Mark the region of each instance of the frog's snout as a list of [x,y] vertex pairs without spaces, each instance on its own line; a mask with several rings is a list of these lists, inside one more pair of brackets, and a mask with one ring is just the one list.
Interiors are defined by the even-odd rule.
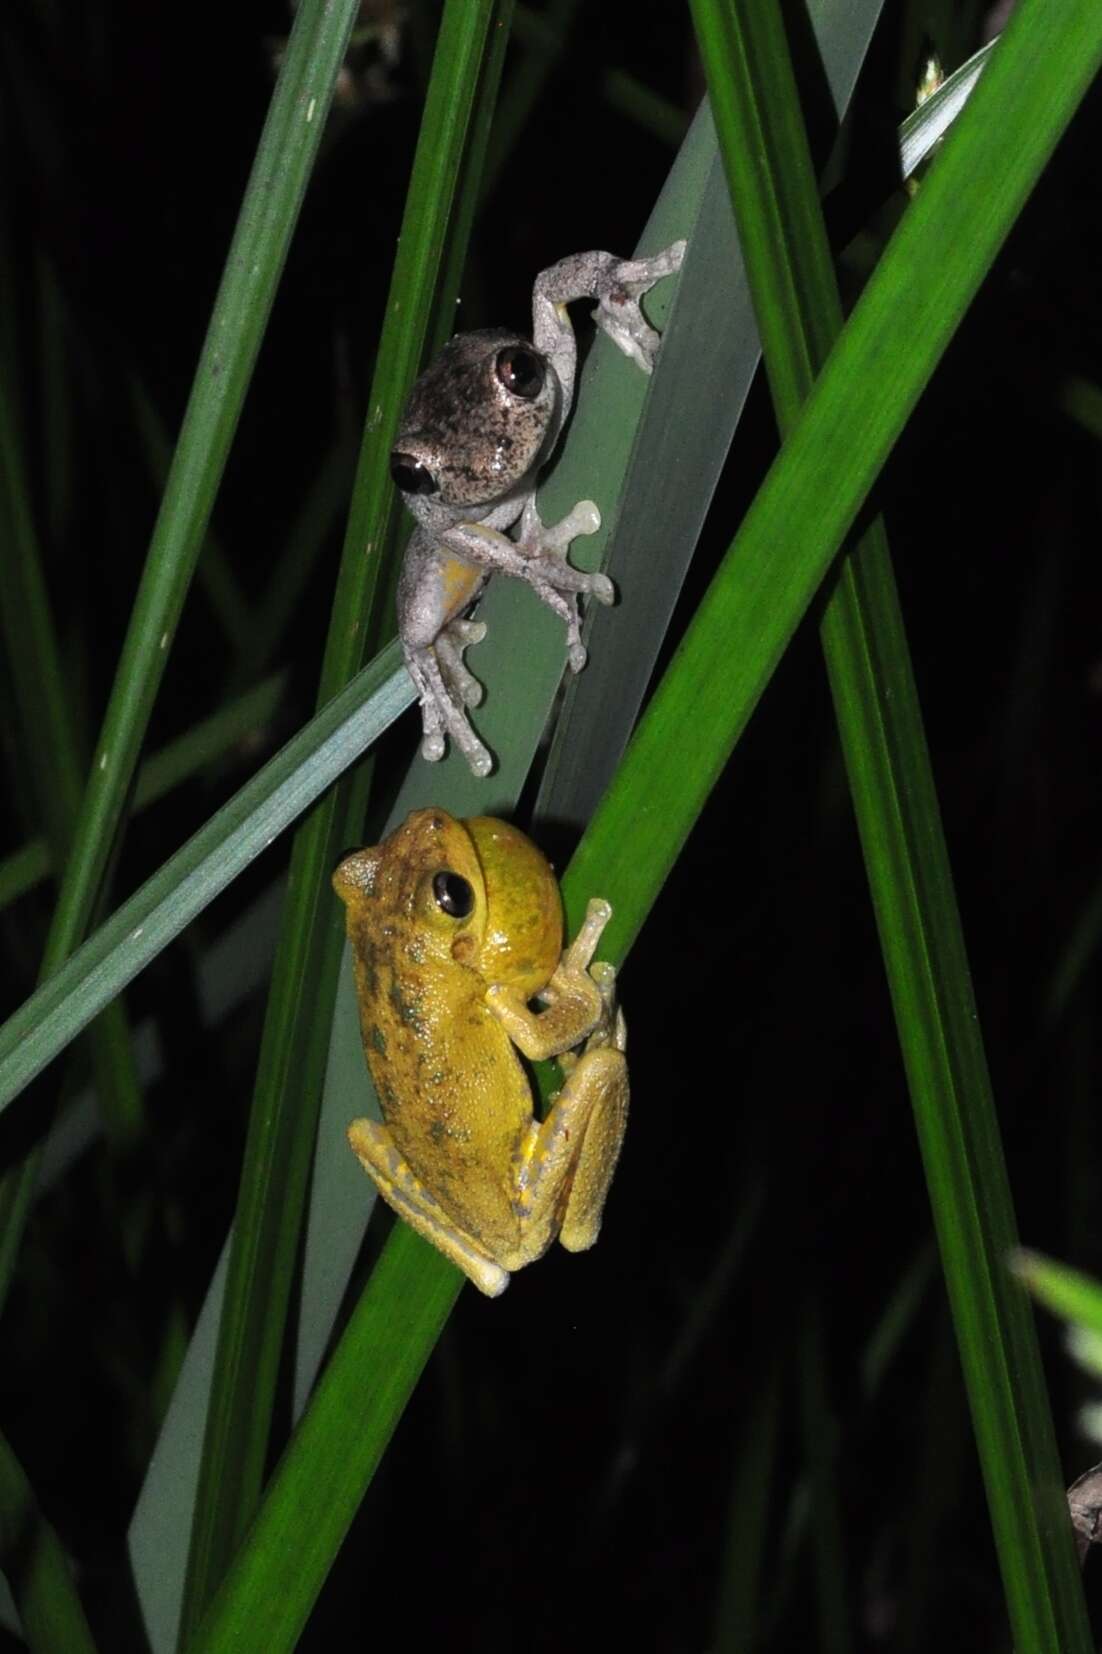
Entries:
[[347,904],[359,894],[370,894],[374,886],[379,863],[378,849],[368,848],[351,851],[342,856],[332,876],[332,883],[336,894]]

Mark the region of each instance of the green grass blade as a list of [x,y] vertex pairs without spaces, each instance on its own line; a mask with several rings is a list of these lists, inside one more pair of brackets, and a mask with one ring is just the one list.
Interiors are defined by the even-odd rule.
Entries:
[[[140,749],[276,289],[355,10],[355,0],[303,0],[278,81],[228,258],[142,577],[72,838],[72,847],[47,940],[41,974],[47,978],[74,950],[89,925],[127,805]],[[29,1209],[40,1156],[36,1152],[0,1182],[0,1229],[3,1251],[0,1278],[5,1278],[17,1251]]]
[[[1082,1595],[1068,1539],[1051,1520],[1060,1473],[1033,1326],[1001,1263],[1017,1238],[991,1091],[927,750],[883,525],[875,521],[844,564],[825,612],[821,635],[923,1152],[1015,1636],[1020,1649],[1089,1647]],[[694,0],[693,7],[759,319],[772,392],[782,430],[790,428],[841,326],[841,308],[780,14],[732,0]]]
[[1095,1279],[1067,1266],[1025,1249],[1020,1249],[1012,1260],[1015,1273],[1038,1301],[1054,1314],[1102,1339],[1102,1285]]
[[268,1489],[253,1526],[188,1651],[209,1654],[232,1648],[240,1654],[276,1654],[293,1649],[361,1498],[458,1293],[461,1278],[453,1267],[400,1224],[391,1236]]
[[[1023,2],[880,262],[813,389],[801,416],[761,488],[637,731],[614,785],[591,824],[564,882],[569,915],[575,925],[592,891],[607,891],[617,909],[601,944],[614,960],[626,951],[805,610],[970,301],[1102,59],[1102,12],[1087,0],[1063,0],[1042,18],[1029,0]],[[639,825],[645,824],[648,854],[640,855]]]
[[502,94],[490,141],[482,183],[483,194],[488,195],[493,190],[552,74],[562,59],[581,0],[552,0],[538,13],[524,4],[517,7],[513,31],[515,42],[522,50]]
[[762,1372],[739,1439],[726,1526],[720,1588],[712,1645],[719,1654],[742,1654],[754,1646],[759,1634],[759,1607],[767,1534],[770,1491],[777,1475],[777,1453],[780,1418],[780,1379],[776,1360]]
[[1065,1012],[1102,944],[1102,880],[1086,897],[1053,968],[1045,996],[1045,1021],[1053,1026]]
[[228,256],[108,705],[47,950],[46,968],[52,969],[72,950],[87,926],[126,804],[136,763],[284,263],[356,7],[353,0],[305,0],[297,14]]
[[[274,674],[217,711],[151,755],[138,772],[133,801],[134,814],[167,796],[178,786],[226,756],[236,745],[268,727],[285,692],[285,674]],[[53,864],[45,838],[36,838],[0,861],[0,911],[49,875]]]
[[299,509],[291,519],[229,677],[226,694],[238,693],[272,662],[283,639],[292,631],[296,615],[314,573],[324,544],[345,509],[355,465],[356,449],[353,432],[341,432],[323,459]]
[[395,646],[390,647],[227,803],[208,823],[0,1027],[0,1108],[4,1107],[220,892],[316,799],[413,701],[413,692]]
[[797,1353],[802,1431],[803,1464],[810,1509],[809,1540],[816,1583],[818,1630],[815,1645],[822,1654],[849,1654],[853,1646],[847,1602],[847,1585],[839,1477],[839,1422],[829,1399],[821,1306],[814,1301],[803,1305]]
[[[0,370],[0,519],[5,547],[0,559],[0,609],[5,649],[14,682],[22,763],[27,773],[36,817],[43,827],[56,869],[62,867],[72,843],[84,772],[70,686],[66,681],[25,471],[21,434],[17,427],[6,368]],[[90,1049],[96,1086],[107,1129],[116,1146],[133,1145],[140,1134],[143,1110],[124,1005],[109,1006],[90,1034]],[[42,1152],[40,1145],[34,1149],[23,1166],[0,1179],[0,1301],[5,1300]],[[61,393],[55,384],[50,403],[60,402]],[[45,283],[46,294],[53,294],[52,283]]]
[[962,109],[998,43],[997,38],[983,47],[944,80],[941,86],[906,118],[900,129],[902,177],[909,177],[931,153]]
[[62,1548],[54,1529],[41,1515],[24,1472],[7,1441],[0,1436],[0,1564],[10,1584],[19,1613],[23,1636],[31,1654],[95,1654],[95,1645]]
[[34,838],[0,861],[0,909],[7,906],[47,877],[51,869],[51,861],[45,838]]
[[[182,1618],[182,1638],[190,1636],[256,1508],[267,1454],[283,1336],[295,1273],[344,928],[328,876],[341,851],[360,834],[368,777],[364,771],[324,801],[295,839],[287,902],[268,1006],[238,1201],[201,1470]],[[450,328],[456,272],[469,229],[511,14],[511,0],[450,1],[443,12],[387,309],[388,324],[377,358],[367,421],[321,678],[321,698],[331,694],[352,675],[378,625],[372,620],[372,604],[394,501],[388,457],[401,404],[421,359],[438,289],[445,284],[441,308]]]
[[26,766],[43,831],[56,850],[68,845],[80,798],[81,765],[67,703],[67,695],[33,521],[7,374],[0,370],[0,611],[5,649],[12,676],[20,731],[35,734],[24,742]]
[[[250,635],[252,621],[250,606],[235,577],[224,547],[208,522],[199,552],[196,578],[220,624],[226,640],[236,651],[241,649]],[[172,446],[157,412],[136,370],[130,373],[130,395],[138,435],[144,449],[155,493],[159,496],[164,493],[172,464]]]

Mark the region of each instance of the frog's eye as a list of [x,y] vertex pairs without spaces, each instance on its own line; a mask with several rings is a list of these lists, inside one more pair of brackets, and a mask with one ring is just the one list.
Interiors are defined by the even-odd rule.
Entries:
[[546,374],[546,363],[539,354],[523,346],[511,346],[499,352],[495,364],[495,371],[500,382],[508,391],[524,400],[534,400],[543,388]]
[[437,492],[439,485],[433,474],[423,462],[413,456],[395,450],[391,455],[390,466],[391,478],[403,493],[418,495],[427,495]]
[[445,913],[460,920],[469,916],[474,906],[474,894],[470,883],[460,875],[451,871],[445,870],[435,874],[433,881],[433,894],[438,907]]

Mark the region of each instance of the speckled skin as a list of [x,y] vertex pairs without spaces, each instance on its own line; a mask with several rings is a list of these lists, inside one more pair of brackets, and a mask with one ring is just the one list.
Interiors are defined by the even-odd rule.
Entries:
[[[564,621],[570,668],[580,671],[587,656],[580,637],[579,595],[590,594],[609,604],[615,595],[607,576],[582,574],[565,561],[570,540],[599,527],[600,515],[592,501],[582,501],[556,525],[544,526],[535,508],[535,478],[556,444],[571,408],[576,368],[576,343],[566,306],[576,298],[597,298],[594,320],[644,372],[650,373],[660,339],[642,315],[638,300],[658,279],[679,269],[686,244],[679,242],[650,259],[626,261],[600,251],[572,255],[540,274],[533,289],[533,340],[499,329],[457,335],[417,382],[404,409],[391,457],[392,471],[418,524],[408,548],[398,593],[399,630],[407,666],[419,693],[423,726],[422,755],[432,761],[444,756],[446,733],[452,737],[477,775],[489,774],[493,758],[472,730],[465,711],[481,700],[481,687],[463,664],[462,651],[484,635],[484,626],[461,618],[493,571],[523,578]],[[517,351],[539,389],[512,390],[501,364]],[[416,477],[417,490],[402,485]]]
[[[438,808],[415,812],[381,845],[344,858],[333,878],[347,911],[365,1051],[384,1121],[358,1120],[349,1129],[350,1144],[390,1205],[492,1296],[504,1290],[510,1272],[541,1256],[557,1235],[569,1250],[583,1250],[594,1243],[623,1135],[628,1097],[624,1023],[615,1005],[613,967],[590,962],[611,909],[594,900],[576,942],[563,953],[561,900],[552,871],[538,849],[517,829],[488,817],[459,822]],[[568,1078],[542,1123],[534,1120],[530,1085],[517,1055],[518,1048],[532,1061],[558,1055]],[[437,893],[440,877],[469,899],[468,911],[449,912]],[[535,1015],[528,1002],[538,995],[546,1007]]]

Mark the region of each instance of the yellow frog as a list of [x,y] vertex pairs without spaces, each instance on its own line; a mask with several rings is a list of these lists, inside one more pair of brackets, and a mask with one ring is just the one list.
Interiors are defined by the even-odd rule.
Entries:
[[[437,807],[415,812],[380,845],[344,857],[332,880],[346,906],[364,1045],[385,1124],[362,1118],[349,1127],[350,1144],[389,1205],[492,1297],[506,1289],[510,1272],[542,1256],[556,1236],[573,1252],[593,1246],[623,1136],[628,1100],[624,1021],[616,1003],[613,966],[590,962],[611,912],[608,902],[592,899],[576,942],[563,952],[561,898],[551,867],[530,840],[509,824],[485,816],[459,822]],[[567,1079],[542,1122],[533,1117],[532,1092],[517,1049],[532,1061],[558,1057]]]

